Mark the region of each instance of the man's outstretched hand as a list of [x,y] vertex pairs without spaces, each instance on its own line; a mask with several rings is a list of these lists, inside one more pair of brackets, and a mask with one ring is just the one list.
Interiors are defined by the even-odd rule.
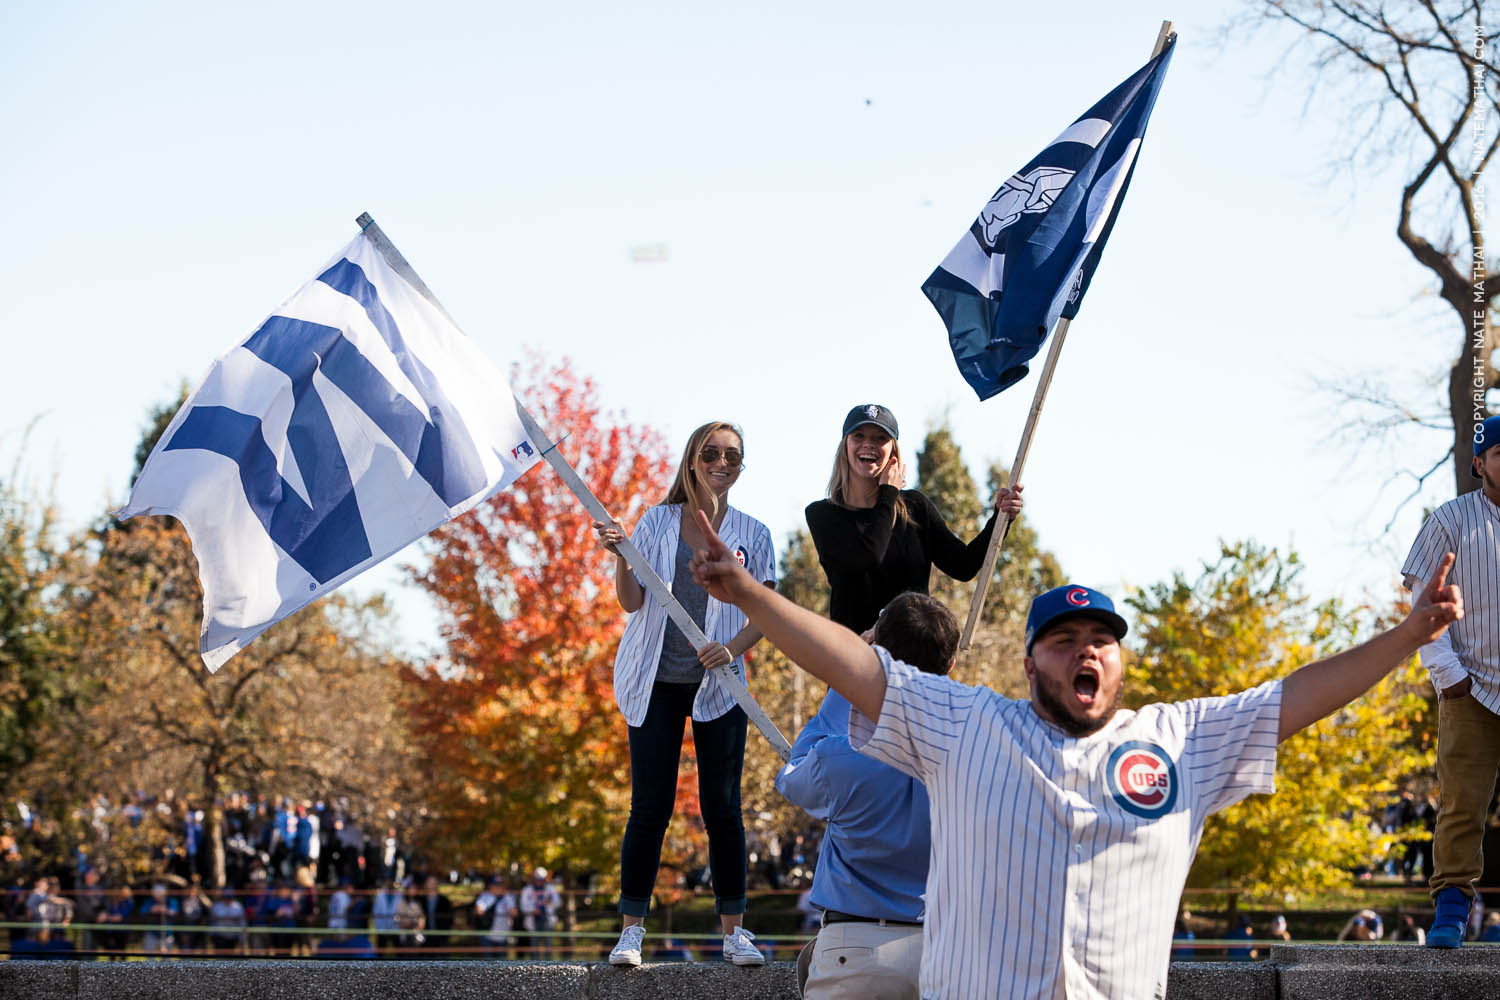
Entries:
[[695,512],[700,533],[705,541],[705,548],[695,551],[691,566],[694,580],[718,601],[735,605],[748,589],[758,586],[754,578],[739,561],[735,554],[720,539],[707,516],[701,509]]
[[1447,576],[1455,560],[1455,554],[1451,552],[1445,554],[1437,569],[1420,593],[1414,599],[1412,608],[1403,625],[1418,643],[1427,644],[1439,638],[1450,625],[1463,617],[1464,612],[1461,592],[1457,584],[1446,584]]

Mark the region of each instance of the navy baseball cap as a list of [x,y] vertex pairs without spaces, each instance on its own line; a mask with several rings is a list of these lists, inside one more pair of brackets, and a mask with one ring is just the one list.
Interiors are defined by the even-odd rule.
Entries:
[[1101,592],[1083,586],[1067,584],[1048,591],[1034,598],[1028,614],[1025,636],[1025,650],[1029,656],[1035,640],[1049,626],[1066,618],[1077,617],[1089,617],[1103,622],[1109,626],[1117,640],[1124,637],[1127,632],[1127,623],[1115,611],[1112,601]]
[[878,426],[894,439],[899,439],[898,426],[896,419],[889,409],[880,404],[860,404],[850,410],[844,421],[842,435],[846,436],[859,427],[868,424]]
[[[1500,445],[1500,414],[1486,419],[1478,426],[1478,432],[1474,435],[1473,450],[1474,457],[1478,457],[1490,448],[1496,445]],[[1476,470],[1471,465],[1471,473],[1476,479],[1481,478]]]

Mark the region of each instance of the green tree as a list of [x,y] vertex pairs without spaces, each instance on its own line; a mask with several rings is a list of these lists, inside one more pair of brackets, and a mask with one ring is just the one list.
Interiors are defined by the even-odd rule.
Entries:
[[[1433,764],[1418,735],[1427,706],[1415,657],[1361,699],[1283,743],[1277,753],[1277,794],[1253,797],[1209,819],[1188,883],[1188,887],[1234,887],[1266,900],[1292,889],[1307,891],[1347,884],[1350,870],[1382,854],[1383,846],[1369,814],[1392,797],[1402,779]],[[1349,612],[1333,601],[1313,605],[1298,587],[1298,557],[1248,543],[1223,546],[1219,557],[1191,582],[1180,573],[1129,598],[1137,617],[1132,654],[1127,664],[1125,700],[1130,706],[1233,693],[1288,674],[1300,666],[1356,643],[1359,633],[1380,624],[1367,608]]]
[[[1013,524],[997,556],[983,613],[969,651],[960,654],[954,676],[962,682],[986,685],[1009,696],[1026,696],[1027,686],[1022,669],[1025,617],[1033,596],[1064,581],[1056,557],[1044,549],[1024,512]],[[918,488],[933,501],[953,532],[964,540],[975,536],[993,506],[995,496],[1009,479],[1003,466],[994,465],[989,469],[983,501],[946,421],[929,430],[918,457]],[[935,570],[930,583],[933,594],[949,606],[962,622],[966,620],[976,582],[958,582]]]
[[37,756],[46,724],[69,698],[68,669],[76,642],[65,618],[58,614],[77,555],[57,537],[55,507],[35,496],[22,481],[19,458],[9,477],[0,479],[0,801],[15,802],[23,792],[18,779]]
[[972,537],[982,525],[981,513],[988,515],[981,503],[973,478],[963,460],[959,446],[953,437],[951,427],[946,420],[928,430],[917,458],[917,486],[933,503],[953,533],[964,539]]
[[829,587],[814,544],[806,528],[799,528],[789,535],[780,562],[777,588],[779,592],[801,606],[825,616],[828,610]]
[[138,477],[155,446],[175,415],[186,401],[189,394],[189,389],[185,382],[179,385],[175,400],[152,407],[143,426],[140,438],[133,456],[133,466],[130,481],[132,485]]
[[[122,524],[104,518],[88,536],[56,620],[81,637],[68,666],[69,699],[38,732],[42,745],[21,778],[44,805],[47,821],[61,826],[60,850],[91,835],[80,823],[77,805],[91,796],[144,788],[160,793],[171,789],[205,810],[213,883],[223,884],[222,797],[239,789],[306,798],[347,797],[367,816],[397,814],[396,826],[410,828],[417,792],[403,782],[414,770],[396,700],[399,662],[384,646],[384,604],[377,598],[356,605],[335,594],[277,624],[211,675],[198,652],[202,605],[197,566],[186,532],[174,518],[141,518]],[[151,860],[110,840],[110,862],[126,872],[140,873]],[[147,424],[138,463],[170,417],[170,409],[157,409]]]

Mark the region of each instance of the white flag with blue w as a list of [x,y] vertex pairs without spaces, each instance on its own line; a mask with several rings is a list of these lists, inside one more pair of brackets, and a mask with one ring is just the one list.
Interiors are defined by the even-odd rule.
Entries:
[[242,341],[219,358],[158,440],[119,516],[171,515],[181,519],[193,543],[205,599],[200,649],[208,669],[215,670],[264,630],[514,481],[539,459],[519,421],[506,378],[436,305],[394,270],[369,233],[364,231]]
[[1021,380],[1058,318],[1074,318],[1117,218],[1154,105],[1175,47],[1175,34],[1149,62],[1090,108],[995,192],[963,237],[921,287],[947,325],[951,350],[961,373],[982,400]]

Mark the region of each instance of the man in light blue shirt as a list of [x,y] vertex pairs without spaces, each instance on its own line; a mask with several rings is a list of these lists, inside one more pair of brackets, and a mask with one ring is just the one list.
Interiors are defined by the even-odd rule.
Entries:
[[[916,1000],[930,843],[928,795],[920,781],[854,750],[848,740],[850,702],[830,689],[820,709],[795,740],[789,763],[778,774],[775,787],[790,801],[827,825],[810,899],[824,911],[823,924],[814,946],[802,995],[809,1000]],[[898,596],[883,611],[872,632],[872,641],[925,672],[945,675],[953,665],[958,639],[956,623],[933,598],[909,592]]]

